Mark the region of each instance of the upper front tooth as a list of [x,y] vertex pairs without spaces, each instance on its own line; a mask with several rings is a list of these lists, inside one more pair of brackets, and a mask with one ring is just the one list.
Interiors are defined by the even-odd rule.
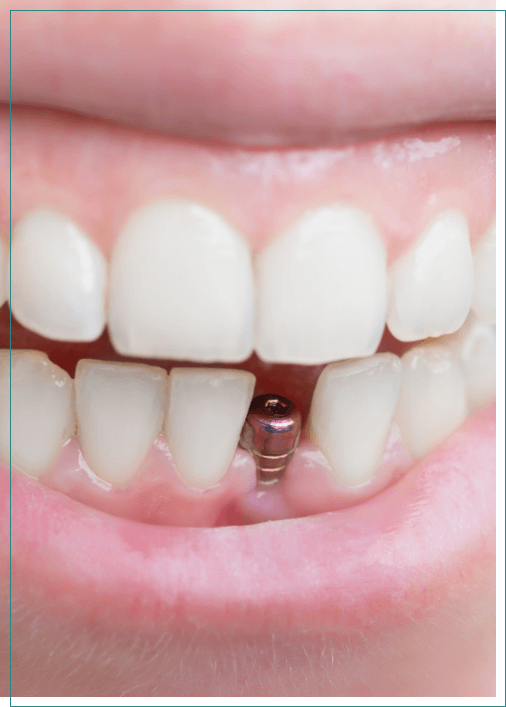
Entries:
[[91,469],[102,479],[115,484],[124,484],[128,482],[144,459],[157,435],[162,431],[165,408],[167,373],[161,368],[139,364],[105,363],[99,361],[81,360],[77,366],[75,378],[77,419],[79,437],[85,458]]
[[107,269],[105,257],[97,246],[70,220],[58,213],[48,210],[36,210],[24,217],[16,226],[13,240],[11,257],[12,261],[11,304],[12,312],[21,324],[43,336],[57,340],[80,341],[90,341],[100,337],[105,325],[105,296],[107,281]]
[[[51,466],[58,456],[62,447],[74,432],[75,422],[73,407],[73,385],[70,376],[60,368],[49,361],[45,354],[35,351],[12,351],[12,464],[33,477],[38,477]],[[0,361],[0,456],[4,461],[9,462],[9,351],[3,352]]]
[[390,272],[390,302],[387,323],[392,334],[401,341],[411,341],[438,336],[456,331],[463,323],[469,312],[473,291],[473,264],[467,222],[463,215],[456,211],[448,211],[439,215],[428,227],[417,244],[393,265]]
[[329,361],[374,354],[384,329],[387,301],[386,257],[384,246],[369,217],[355,208],[334,205],[308,213],[297,224],[268,246],[257,258],[258,292],[258,323],[255,348],[264,361],[306,364],[321,364]]
[[456,360],[451,350],[443,346],[430,345],[423,347],[414,347],[401,358],[403,367],[401,389],[395,416],[401,430],[402,437],[413,454],[418,457],[422,457],[441,442],[460,426],[467,414],[467,407],[464,381]]
[[250,373],[238,370],[173,368],[169,377],[168,409],[165,430],[169,449],[182,476],[189,486],[204,489],[217,484],[225,474],[234,457],[240,434],[253,394],[256,377]]
[[215,213],[201,205],[173,200],[167,200],[148,205],[135,214],[117,240],[112,258],[109,321],[110,334],[115,348],[123,354],[189,360],[236,362],[248,358],[252,351],[254,303],[253,275],[250,251],[245,241]]
[[338,479],[348,486],[355,486],[365,483],[373,477],[383,453],[399,393],[401,381],[401,366],[399,358],[393,354],[386,353],[360,360],[331,364],[326,367],[319,378],[312,401],[310,419],[310,437],[320,448],[327,458]]
[[4,304],[8,297],[8,278],[9,256],[9,251],[4,241],[0,236],[0,307]]
[[473,312],[477,319],[491,325],[495,325],[496,318],[496,226],[495,221],[479,245],[474,254],[474,272],[475,278],[474,291],[472,305]]

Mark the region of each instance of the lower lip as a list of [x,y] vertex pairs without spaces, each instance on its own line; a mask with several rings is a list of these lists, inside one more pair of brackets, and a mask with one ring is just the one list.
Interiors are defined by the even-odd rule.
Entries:
[[[80,504],[16,472],[12,476],[12,594],[64,619],[66,612],[112,627],[141,628],[156,633],[162,621],[165,629],[201,626],[222,630],[234,627],[272,630],[298,628],[345,630],[373,624],[378,628],[411,621],[444,600],[453,587],[461,586],[494,562],[495,405],[491,405],[468,420],[446,443],[418,463],[397,483],[359,505],[315,516],[239,527],[201,528],[152,526],[114,517]],[[9,468],[0,464],[0,497],[3,503],[0,524],[0,569],[6,577],[9,565]]]

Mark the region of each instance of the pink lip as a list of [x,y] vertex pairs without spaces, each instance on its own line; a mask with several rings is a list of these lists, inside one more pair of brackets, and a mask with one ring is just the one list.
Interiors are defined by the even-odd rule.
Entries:
[[[53,12],[19,12],[12,15],[12,101],[19,103],[56,107],[172,133],[252,145],[323,144],[429,122],[492,119],[495,114],[495,13],[491,12],[268,12],[114,12],[114,2],[108,6],[113,12],[68,12],[58,21]],[[0,67],[0,99],[9,102],[9,62],[6,43]],[[72,0],[58,4],[60,10],[82,9]],[[129,9],[129,1],[117,4],[121,10]]]
[[[49,615],[75,615],[76,610],[83,619],[115,627],[139,627],[156,632],[161,622],[165,628],[191,626],[273,630],[285,627],[344,630],[373,624],[377,627],[402,624],[430,611],[451,592],[462,592],[472,578],[493,564],[495,433],[495,409],[493,405],[468,420],[445,444],[420,462],[398,483],[360,505],[313,517],[241,527],[185,528],[151,526],[117,518],[86,507],[15,472],[12,479],[12,578],[18,600],[35,597]],[[1,517],[0,540],[2,573],[9,572],[9,469],[2,464],[0,476]]]

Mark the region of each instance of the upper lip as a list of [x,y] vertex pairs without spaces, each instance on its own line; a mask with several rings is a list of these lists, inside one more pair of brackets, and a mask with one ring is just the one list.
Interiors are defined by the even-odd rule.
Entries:
[[[111,24],[104,20],[104,12],[65,12],[65,22],[56,22],[58,13],[16,12],[12,19],[12,101],[56,107],[167,132],[258,147],[334,143],[396,130],[412,125],[445,121],[492,119],[495,113],[495,13],[491,12],[289,12],[184,12],[113,13],[115,41],[111,44]],[[8,57],[0,67],[0,97],[9,100]],[[51,43],[40,38],[51,36]]]

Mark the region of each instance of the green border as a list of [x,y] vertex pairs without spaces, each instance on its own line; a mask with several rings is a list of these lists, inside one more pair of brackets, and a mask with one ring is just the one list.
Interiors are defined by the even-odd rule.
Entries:
[[[505,705],[505,670],[498,670],[497,683],[497,698],[346,698],[336,697],[316,698],[257,698],[253,697],[221,698],[179,698],[175,697],[161,698],[92,698],[88,697],[74,698],[46,698],[0,697],[0,707],[63,706],[92,705],[108,707],[115,705],[200,705],[358,705],[453,705],[457,706],[492,705]],[[497,297],[498,301],[497,348],[498,355],[497,386],[499,393],[498,398],[497,417],[504,434],[498,436],[497,445],[498,462],[497,468],[501,470],[497,480],[497,522],[499,555],[497,585],[498,600],[497,605],[497,665],[505,665],[505,561],[505,481],[503,471],[506,467],[505,458],[505,374],[504,368],[505,356],[505,308],[506,300],[505,277],[506,269],[505,240],[500,238],[497,243],[498,259]],[[497,153],[498,157],[497,192],[501,197],[497,201],[497,226],[500,234],[505,234],[505,200],[506,196],[505,167],[505,139],[504,128],[506,124],[505,105],[505,18],[506,0],[498,0],[496,4],[497,11],[497,124],[502,127],[497,136]],[[9,13],[9,80],[11,89],[12,9]],[[12,153],[10,148],[9,155],[9,192],[10,206],[12,202],[11,181]],[[12,134],[12,104],[9,98],[10,130]],[[9,520],[12,521],[11,504],[9,510]],[[12,223],[9,227],[9,239],[12,232]],[[12,599],[12,586],[10,582],[9,589]],[[9,347],[12,351],[11,331]],[[12,657],[9,646],[10,662]]]

